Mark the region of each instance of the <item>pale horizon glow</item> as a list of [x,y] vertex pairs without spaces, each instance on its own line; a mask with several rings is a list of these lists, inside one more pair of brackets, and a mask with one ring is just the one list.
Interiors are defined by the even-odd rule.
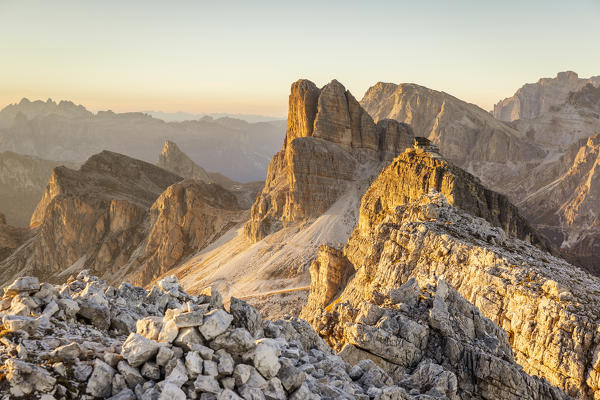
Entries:
[[290,84],[300,78],[309,79],[321,86],[336,78],[360,100],[367,89],[379,81],[399,83],[411,82],[445,92],[489,110],[500,100],[510,96],[525,83],[535,82],[542,77],[554,77],[559,71],[574,70],[581,77],[600,75],[600,53],[594,47],[595,40],[600,37],[600,3],[595,0],[584,0],[568,3],[561,1],[508,1],[497,3],[474,1],[417,1],[325,2],[308,1],[291,5],[275,1],[214,3],[201,1],[158,2],[153,1],[101,2],[0,0],[0,108],[26,97],[30,100],[68,100],[94,111],[111,109],[116,112],[152,110],[165,112],[253,114],[286,117]]

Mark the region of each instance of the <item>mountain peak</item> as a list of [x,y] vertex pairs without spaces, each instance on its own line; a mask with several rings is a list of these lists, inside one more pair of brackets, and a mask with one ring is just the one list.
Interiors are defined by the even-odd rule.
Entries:
[[572,71],[558,72],[555,78],[541,78],[535,83],[524,84],[512,97],[506,98],[497,103],[494,107],[493,113],[494,117],[503,121],[511,121],[521,119],[532,119],[536,118],[555,107],[559,106],[565,102],[570,92],[577,91],[589,83],[595,86],[600,86],[600,76],[596,76],[588,78],[579,78],[578,74]]
[[560,81],[576,80],[578,79],[578,75],[576,72],[572,71],[565,71],[557,73],[556,79]]
[[212,183],[213,181],[205,170],[199,166],[182,151],[174,141],[166,140],[161,153],[159,157],[157,165],[167,170],[175,173],[187,179],[193,179],[207,183]]
[[333,80],[320,89],[311,81],[301,79],[292,84],[289,99],[288,124],[283,148],[271,161],[264,190],[257,198],[252,209],[251,219],[246,226],[246,236],[256,241],[290,223],[318,217],[336,202],[352,182],[362,179],[355,172],[359,165],[370,162],[373,175],[381,169],[372,165],[388,162],[399,153],[412,144],[413,131],[408,125],[390,120],[376,124],[349,91],[338,80]]

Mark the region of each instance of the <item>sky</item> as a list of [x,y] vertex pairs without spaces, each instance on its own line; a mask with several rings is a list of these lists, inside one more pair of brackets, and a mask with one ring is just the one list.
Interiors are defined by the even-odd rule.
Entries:
[[93,111],[111,109],[117,112],[148,110],[197,113],[221,112],[286,116],[290,84],[300,78],[310,79],[320,86],[336,78],[360,100],[367,89],[379,81],[400,83],[410,82],[441,90],[490,110],[498,100],[510,96],[522,85],[567,70],[576,71],[581,78],[600,74],[600,53],[597,48],[600,37],[600,0],[450,1],[271,1],[62,1],[0,0],[0,108],[24,98],[70,100]]

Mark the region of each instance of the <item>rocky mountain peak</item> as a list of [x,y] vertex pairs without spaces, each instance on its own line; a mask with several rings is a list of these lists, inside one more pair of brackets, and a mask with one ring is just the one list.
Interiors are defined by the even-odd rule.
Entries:
[[574,81],[578,80],[578,75],[576,72],[572,71],[565,71],[557,73],[556,79],[559,81]]
[[565,102],[570,92],[577,91],[589,83],[595,86],[600,86],[600,76],[596,76],[588,78],[579,78],[577,73],[570,71],[559,72],[555,78],[540,78],[537,83],[525,84],[512,96],[501,101],[494,106],[493,114],[495,118],[505,121],[511,121],[521,119],[533,119],[538,117],[544,113],[557,107]]
[[305,79],[300,79],[292,84],[289,99],[288,119],[285,139],[284,144],[284,150],[295,138],[312,136],[314,125],[314,121],[317,111],[318,101],[320,90],[313,82]]
[[236,224],[247,218],[247,213],[239,209],[235,196],[220,186],[183,178],[152,164],[109,151],[104,151],[93,156],[77,171],[62,166],[54,169],[44,194],[31,219],[33,237],[0,263],[1,279],[5,280],[27,273],[58,282],[64,282],[69,275],[86,268],[110,281],[118,282],[125,279],[145,284],[172,267],[189,254],[206,246]]
[[569,93],[566,102],[578,108],[586,108],[600,113],[600,85],[595,87],[592,83],[588,83],[580,89]]
[[157,165],[160,167],[173,172],[187,179],[194,179],[202,182],[209,183],[213,182],[207,172],[188,157],[185,153],[181,151],[177,144],[171,141],[167,140],[164,145],[161,153],[159,156]]
[[149,207],[167,187],[181,180],[181,177],[149,163],[110,151],[104,151],[91,157],[77,171],[64,167],[58,167],[53,170],[46,190],[31,218],[30,226],[35,227],[41,224],[44,219],[47,208],[55,198],[61,195],[66,196],[80,196],[88,198],[95,202],[110,201],[114,199],[125,200],[132,204],[138,205],[145,208]]
[[358,229],[366,229],[379,222],[379,216],[384,215],[400,205],[413,202],[432,191],[442,193],[449,203],[474,215],[483,218],[512,235],[547,250],[553,249],[550,242],[536,231],[510,202],[505,196],[484,187],[479,179],[442,158],[436,150],[429,151],[416,144],[415,148],[406,150],[384,169],[366,192],[362,200]]
[[386,163],[412,143],[413,132],[409,126],[395,121],[385,121],[377,125],[348,90],[335,79],[319,90],[311,81],[300,80],[292,84],[289,100],[288,125],[282,150],[274,156],[270,164],[265,187],[252,207],[251,218],[245,229],[248,237],[254,241],[259,240],[289,223],[296,222],[319,216],[333,204],[348,188],[348,183],[367,178],[356,173],[358,166],[371,163],[364,175],[372,176],[378,172],[382,163]]
[[[458,337],[468,337],[480,344],[491,343],[477,338],[495,336],[492,358],[505,377],[521,374],[519,366],[507,367],[514,359],[527,373],[541,377],[575,397],[591,400],[600,389],[596,382],[600,368],[593,361],[600,350],[596,345],[598,314],[594,311],[597,306],[600,281],[562,260],[509,234],[485,220],[450,203],[457,201],[435,191],[404,201],[393,192],[393,184],[374,190],[382,184],[376,180],[364,196],[359,223],[341,252],[323,248],[309,269],[314,280],[308,302],[301,314],[346,360],[370,358],[390,374],[412,368],[425,360],[443,360],[442,365],[455,373],[459,382],[470,374],[463,369],[468,364],[452,355],[478,354],[485,358],[488,350],[475,350],[477,345],[465,345]],[[489,379],[482,376],[472,381],[480,388],[469,387],[477,393],[496,392],[483,398],[557,398],[550,394],[529,394],[523,385],[514,386],[503,379]],[[398,173],[395,183],[400,187],[420,189],[418,185],[403,182],[404,176]],[[478,194],[474,186],[468,196],[472,198],[489,195],[488,201],[495,201],[492,193]],[[443,169],[437,174],[428,174],[432,180],[445,180]],[[482,330],[480,316],[495,322]],[[427,286],[437,288],[428,304]],[[391,204],[386,201],[387,191],[398,199]],[[436,340],[437,331],[454,339]],[[533,392],[549,390],[536,385]],[[476,365],[491,365],[482,359]],[[439,351],[440,357],[427,355]],[[551,341],[546,340],[549,334],[555,335]],[[461,180],[460,175],[447,181]],[[581,332],[575,339],[572,332]],[[391,165],[389,171],[400,167]]]
[[94,115],[89,111],[81,105],[75,105],[74,102],[62,100],[58,103],[50,98],[45,101],[38,100],[32,101],[24,97],[19,103],[11,104],[0,110],[0,118],[11,119],[19,115],[24,116],[28,119],[32,119],[36,117],[56,114],[69,117],[90,117]]

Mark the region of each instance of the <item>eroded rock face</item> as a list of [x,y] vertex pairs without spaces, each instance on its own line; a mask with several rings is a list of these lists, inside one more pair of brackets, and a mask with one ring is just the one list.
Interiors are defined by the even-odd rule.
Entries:
[[360,103],[375,121],[380,122],[386,118],[409,124],[416,135],[428,138],[438,147],[446,158],[462,168],[481,178],[488,186],[492,186],[506,177],[514,174],[512,163],[545,157],[544,150],[524,139],[521,133],[502,121],[497,120],[485,110],[445,93],[414,84],[397,84],[380,82],[368,89]]
[[206,171],[195,163],[184,153],[183,153],[175,143],[167,140],[164,145],[161,153],[159,156],[157,165],[162,168],[185,178],[192,179],[206,183],[211,183],[213,182]]
[[[597,332],[600,316],[597,311],[599,305],[600,281],[568,263],[506,233],[502,229],[451,205],[440,193],[429,193],[410,203],[389,208],[369,224],[358,224],[344,249],[344,255],[352,265],[353,277],[330,304],[319,302],[320,296],[310,296],[302,315],[339,348],[350,341],[350,332],[344,337],[330,334],[347,322],[356,321],[356,315],[343,310],[360,310],[365,302],[384,308],[388,297],[412,307],[420,302],[397,291],[412,278],[423,281],[441,277],[463,297],[477,308],[485,318],[489,318],[508,333],[508,337],[497,337],[498,341],[508,340],[515,360],[527,373],[545,378],[552,384],[565,390],[571,396],[592,399],[599,391],[597,357],[600,340]],[[453,327],[442,320],[430,321],[429,328],[442,332]],[[457,317],[463,330],[469,331],[470,322]],[[441,347],[441,356],[451,356],[451,347]],[[378,323],[378,317],[362,324],[373,325]],[[435,300],[428,308],[437,314]],[[458,312],[449,305],[448,312]],[[408,326],[400,331],[410,332]],[[439,315],[445,315],[443,306]]]
[[27,229],[23,228],[18,228],[7,224],[4,214],[0,213],[0,262],[7,257],[25,241],[30,235]]
[[443,280],[420,284],[413,277],[402,286],[368,301],[364,300],[358,303],[338,303],[331,306],[330,311],[323,320],[315,323],[321,328],[320,332],[340,354],[345,361],[364,365],[367,360],[376,363],[396,382],[400,382],[436,398],[559,399],[568,397],[545,381],[528,376],[514,360],[506,332],[489,319],[484,317],[478,309],[468,302],[455,290]]
[[58,277],[62,271],[78,262],[75,272],[87,266],[101,274],[119,271],[144,236],[143,222],[153,201],[169,186],[182,179],[178,176],[147,163],[111,152],[103,152],[91,158],[77,171],[62,167],[56,168],[53,172],[45,193],[31,219],[31,227],[38,229],[35,238],[4,262],[0,267],[5,273],[3,280],[9,280],[15,272],[33,274],[47,279],[64,280],[69,276]]
[[14,276],[28,274],[55,281],[65,281],[69,275],[86,268],[116,283],[128,275],[136,282],[147,283],[157,274],[169,268],[192,250],[206,245],[230,225],[231,219],[239,217],[234,196],[218,186],[194,182],[182,182],[175,186],[182,178],[156,166],[115,153],[105,151],[91,158],[77,171],[62,167],[55,168],[43,197],[31,219],[31,226],[35,233],[32,239],[0,264],[3,281],[8,281]]
[[512,96],[501,101],[494,106],[493,116],[504,121],[511,121],[521,119],[533,119],[550,110],[554,107],[559,106],[566,100],[570,92],[576,91],[589,84],[596,86],[600,85],[600,76],[591,77],[586,79],[578,77],[577,73],[571,71],[559,72],[555,78],[542,78],[537,83],[524,85]]
[[382,162],[388,162],[397,154],[412,143],[412,132],[408,126],[390,120],[377,126],[355,99],[340,83],[334,80],[320,90],[311,82],[301,79],[292,85],[289,101],[288,126],[282,150],[274,156],[269,166],[265,187],[252,207],[251,218],[245,229],[246,234],[251,240],[256,241],[292,222],[300,221],[319,216],[333,204],[347,190],[346,183],[360,179],[357,169],[362,164],[372,162],[371,174],[376,174]]
[[552,247],[545,238],[539,235],[519,213],[516,207],[512,205],[506,197],[484,187],[477,178],[450,163],[434,153],[417,149],[408,149],[395,159],[389,166],[385,168],[369,188],[362,200],[358,226],[359,230],[368,231],[370,226],[379,222],[380,218],[400,205],[416,201],[431,190],[442,193],[451,204],[476,216],[484,218],[493,225],[501,227],[505,232],[548,250]]
[[130,267],[132,271],[128,278],[133,282],[145,284],[160,275],[166,272],[186,256],[197,250],[205,247],[211,243],[232,227],[247,218],[247,213],[239,208],[236,198],[233,194],[216,184],[185,180],[169,187],[157,199],[150,209],[148,219],[150,227],[147,238],[142,244],[144,251],[144,257],[138,261],[142,268]]
[[560,159],[532,172],[529,177],[531,186],[529,190],[531,194],[525,197],[519,204],[535,227],[548,236],[567,255],[587,267],[595,274],[600,273],[598,258],[600,254],[600,238],[598,234],[600,206],[597,190],[600,185],[598,166],[600,158],[600,135],[596,135],[581,140],[570,147]]
[[311,265],[310,269],[311,279],[311,286],[310,295],[313,300],[318,298],[318,303],[322,305],[329,304],[339,294],[340,290],[344,288],[350,276],[354,271],[352,266],[341,251],[327,246],[321,246],[320,250],[316,258]]

